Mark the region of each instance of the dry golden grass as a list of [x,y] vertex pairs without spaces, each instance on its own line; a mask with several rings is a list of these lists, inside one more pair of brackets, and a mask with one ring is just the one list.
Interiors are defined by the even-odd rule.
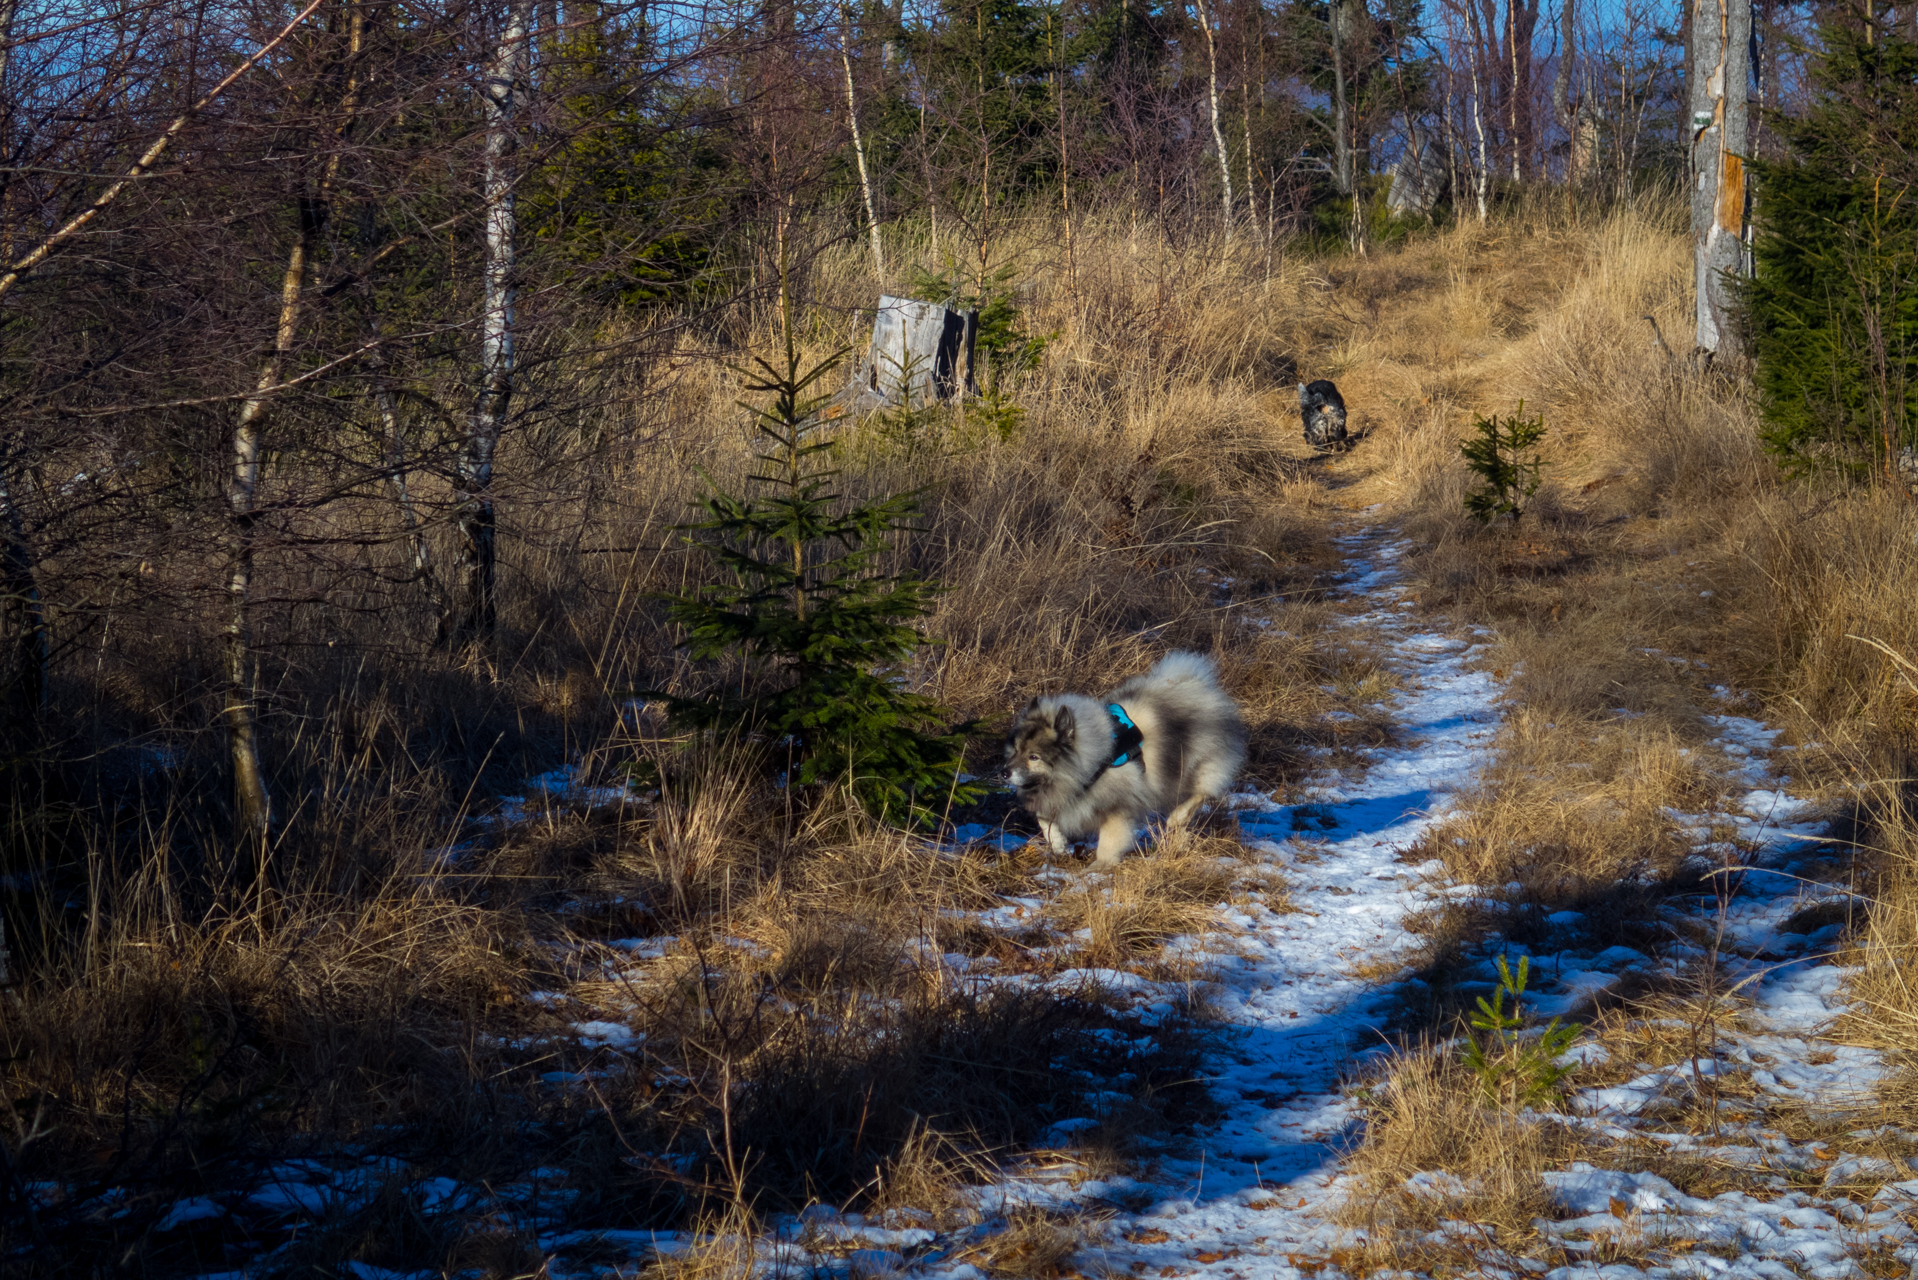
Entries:
[[1095,967],[1122,967],[1149,954],[1170,938],[1206,931],[1220,907],[1230,898],[1243,849],[1236,840],[1180,832],[1171,833],[1156,844],[1149,856],[1130,858],[1111,874],[1109,884],[1094,879],[1059,895],[1050,910],[1061,928],[1077,937],[1077,961]]
[[993,1235],[977,1247],[959,1256],[983,1268],[990,1276],[1007,1280],[1054,1280],[1080,1274],[1074,1264],[1079,1252],[1098,1238],[1098,1226],[1083,1215],[1059,1213],[1029,1208],[1012,1211],[1006,1229]]
[[[1586,1145],[1575,1130],[1548,1120],[1516,1116],[1483,1102],[1475,1079],[1444,1050],[1420,1049],[1395,1055],[1365,1092],[1366,1129],[1346,1166],[1359,1185],[1338,1211],[1338,1220],[1367,1232],[1359,1260],[1367,1270],[1388,1267],[1418,1270],[1474,1268],[1487,1250],[1523,1253],[1537,1238],[1534,1220],[1552,1215],[1552,1204],[1541,1173],[1586,1154]],[[1438,1244],[1426,1237],[1447,1222],[1473,1223],[1479,1232]],[[1440,1175],[1418,1186],[1407,1182],[1420,1173]]]

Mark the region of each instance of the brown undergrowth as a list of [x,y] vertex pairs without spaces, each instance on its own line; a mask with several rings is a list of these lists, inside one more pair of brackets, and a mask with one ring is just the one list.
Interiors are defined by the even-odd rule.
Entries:
[[1361,1093],[1368,1120],[1364,1138],[1346,1164],[1357,1185],[1338,1211],[1339,1221],[1364,1231],[1364,1241],[1353,1261],[1360,1269],[1469,1270],[1495,1260],[1500,1253],[1526,1253],[1538,1241],[1534,1221],[1551,1216],[1552,1204],[1541,1174],[1585,1154],[1588,1146],[1577,1131],[1536,1115],[1515,1115],[1479,1098],[1477,1082],[1448,1049],[1423,1047],[1394,1056]]
[[[61,650],[44,759],[9,771],[3,893],[15,982],[0,1004],[0,1265],[20,1274],[132,1268],[154,1276],[220,1270],[269,1253],[286,1273],[368,1266],[527,1275],[550,1262],[524,1217],[434,1200],[435,1178],[474,1188],[534,1188],[573,1223],[698,1229],[709,1242],[667,1269],[733,1274],[752,1221],[811,1202],[958,1215],[961,1187],[1027,1152],[1061,1120],[1087,1121],[1069,1159],[1116,1164],[1205,1118],[1203,973],[1163,952],[1235,894],[1283,892],[1233,859],[1236,840],[1200,832],[1127,866],[1106,892],[1060,885],[1033,850],[947,849],[829,802],[798,809],[751,744],[700,744],[667,735],[632,691],[707,687],[739,669],[687,662],[660,600],[712,574],[674,529],[707,482],[736,487],[752,465],[731,359],[766,333],[750,318],[644,361],[585,366],[587,385],[542,389],[530,367],[524,402],[601,405],[593,414],[533,412],[499,454],[503,610],[497,646],[457,656],[433,645],[435,603],[387,498],[348,495],[333,509],[370,571],[353,578],[310,548],[266,546],[258,568],[263,750],[282,817],[262,867],[228,838],[212,613],[178,603],[207,571],[190,542],[154,537],[85,648]],[[1057,335],[1042,365],[1011,389],[1024,421],[1002,435],[948,413],[911,441],[849,419],[837,454],[848,493],[920,490],[925,518],[890,560],[941,582],[930,647],[899,673],[965,718],[993,722],[1036,691],[1107,688],[1175,646],[1211,652],[1246,710],[1253,741],[1247,779],[1269,792],[1291,789],[1314,751],[1385,734],[1378,659],[1320,603],[1337,556],[1286,382],[1314,333],[1266,321],[1310,287],[1303,266],[1270,273],[1261,254],[1094,220],[1081,234],[1073,289],[1050,262],[1047,227],[1008,228],[1007,252],[1028,266],[1024,324]],[[853,312],[881,291],[849,250],[812,264],[806,342],[816,356],[859,334]],[[1051,981],[1073,970],[1128,968],[1195,994],[1147,1027],[1097,982]],[[1078,1228],[1052,1226],[983,1260],[995,1273],[1048,1275]],[[618,803],[529,780],[566,765],[575,783],[638,784]],[[313,1208],[306,1221],[275,1207],[275,1183],[297,1175]],[[421,510],[442,509],[444,481],[425,466],[412,478]],[[219,1211],[170,1226],[170,1205],[197,1195]],[[452,530],[430,525],[428,563],[453,563]],[[953,816],[1000,823],[1005,804]]]

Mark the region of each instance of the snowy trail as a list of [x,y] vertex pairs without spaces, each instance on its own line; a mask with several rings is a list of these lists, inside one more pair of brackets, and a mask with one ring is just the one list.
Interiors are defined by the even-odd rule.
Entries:
[[1403,857],[1451,807],[1453,794],[1472,785],[1489,758],[1500,719],[1497,684],[1487,671],[1474,669],[1475,639],[1420,627],[1411,619],[1396,565],[1406,546],[1376,527],[1340,539],[1350,564],[1339,585],[1353,606],[1351,625],[1366,627],[1401,681],[1393,706],[1398,744],[1369,751],[1362,778],[1329,773],[1306,802],[1285,806],[1243,795],[1237,815],[1247,844],[1287,874],[1292,911],[1276,912],[1255,904],[1225,917],[1234,932],[1224,953],[1199,940],[1191,948],[1210,952],[1216,978],[1213,1005],[1242,1032],[1212,1083],[1227,1118],[1193,1142],[1195,1157],[1161,1163],[1152,1184],[1082,1182],[1055,1203],[1133,1199],[1156,1190],[1164,1195],[1099,1250],[1109,1269],[1242,1270],[1248,1253],[1262,1255],[1261,1274],[1291,1274],[1286,1254],[1323,1257],[1350,1234],[1327,1222],[1341,1141],[1353,1120],[1353,1104],[1339,1090],[1357,1055],[1380,1044],[1376,1029],[1403,995],[1400,982],[1377,982],[1416,945],[1403,929],[1404,916],[1429,904],[1436,862],[1418,867]]
[[[1443,884],[1437,861],[1412,866],[1406,855],[1488,764],[1500,720],[1499,685],[1480,667],[1478,638],[1425,628],[1410,615],[1396,565],[1406,546],[1377,527],[1342,539],[1351,567],[1341,581],[1355,624],[1366,626],[1403,681],[1395,701],[1398,744],[1370,752],[1361,778],[1330,773],[1309,802],[1285,806],[1246,796],[1238,815],[1248,846],[1287,873],[1293,912],[1251,906],[1229,914],[1230,943],[1188,939],[1187,951],[1212,963],[1215,1007],[1242,1032],[1212,1081],[1226,1117],[1140,1181],[1027,1178],[993,1193],[1040,1205],[1111,1213],[1103,1240],[1080,1257],[1094,1273],[1284,1279],[1343,1274],[1334,1260],[1356,1241],[1331,1215],[1346,1193],[1337,1164],[1357,1114],[1340,1087],[1360,1056],[1381,1045],[1378,1029],[1414,979],[1407,970],[1380,984],[1416,946],[1403,922],[1436,898],[1477,896],[1477,887]],[[1862,1280],[1861,1256],[1918,1264],[1918,1237],[1908,1220],[1918,1205],[1918,1181],[1897,1161],[1848,1153],[1846,1141],[1793,1141],[1767,1125],[1766,1105],[1858,1107],[1886,1068],[1876,1052],[1820,1039],[1837,1013],[1843,973],[1823,954],[1843,926],[1790,934],[1779,927],[1809,902],[1833,897],[1801,874],[1823,821],[1784,792],[1768,755],[1777,732],[1729,714],[1709,719],[1738,785],[1724,810],[1684,817],[1702,859],[1721,861],[1728,832],[1751,853],[1741,892],[1725,915],[1721,972],[1746,985],[1751,1011],[1723,1033],[1708,1056],[1643,1071],[1619,1086],[1577,1090],[1571,1119],[1603,1139],[1643,1138],[1760,1173],[1761,1195],[1732,1190],[1709,1200],[1689,1197],[1653,1174],[1575,1166],[1546,1177],[1565,1219],[1542,1225],[1563,1266],[1501,1254],[1484,1257],[1485,1274],[1633,1280],[1685,1276]],[[1529,1009],[1545,1015],[1575,1011],[1630,971],[1671,976],[1704,953],[1681,939],[1699,904],[1669,907],[1675,940],[1655,959],[1627,948],[1536,955]],[[1756,1105],[1731,1108],[1718,1135],[1661,1131],[1659,1106],[1701,1075],[1750,1080]],[[933,1247],[918,1265],[949,1280],[984,1280],[959,1247]],[[1492,939],[1481,977],[1492,977],[1490,955],[1526,949]],[[1874,1200],[1850,1193],[1862,1176],[1879,1186]],[[1588,1040],[1573,1052],[1603,1062],[1604,1048]],[[1620,1253],[1619,1237],[1629,1235],[1642,1267]],[[1460,1223],[1468,1256],[1482,1231]]]

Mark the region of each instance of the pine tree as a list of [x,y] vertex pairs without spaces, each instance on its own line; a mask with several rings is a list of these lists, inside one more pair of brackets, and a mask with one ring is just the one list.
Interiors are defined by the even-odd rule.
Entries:
[[1511,417],[1481,416],[1474,421],[1475,438],[1460,447],[1468,468],[1484,482],[1482,487],[1465,496],[1464,505],[1468,515],[1482,523],[1490,523],[1496,516],[1509,515],[1515,527],[1523,515],[1523,507],[1541,487],[1544,461],[1538,450],[1545,433],[1544,417],[1523,418],[1523,400]]
[[918,491],[859,501],[836,492],[830,425],[818,415],[826,399],[812,392],[841,361],[844,351],[803,369],[789,326],[779,367],[757,357],[748,390],[772,396],[770,407],[752,410],[762,447],[749,496],[730,495],[715,485],[701,504],[706,518],[683,526],[733,582],[671,600],[669,615],[688,629],[687,650],[699,660],[740,652],[755,672],[746,689],[669,700],[676,721],[685,726],[758,732],[775,743],[790,784],[811,790],[847,780],[868,811],[893,820],[928,820],[942,804],[974,798],[958,777],[967,725],[940,730],[949,713],[932,698],[911,691],[891,668],[904,663],[929,641],[911,622],[929,613],[937,586],[912,572],[887,572],[881,564],[895,536],[916,528]]
[[1788,160],[1757,163],[1759,231],[1755,245],[1756,276],[1747,291],[1747,317],[1766,422],[1765,442],[1789,464],[1834,463],[1859,470],[1868,465],[1889,470],[1899,449],[1912,444],[1918,375],[1918,134],[1918,46],[1888,23],[1870,24],[1847,12],[1822,24],[1822,47],[1809,68],[1817,94],[1801,117],[1774,115],[1771,124],[1790,150]]

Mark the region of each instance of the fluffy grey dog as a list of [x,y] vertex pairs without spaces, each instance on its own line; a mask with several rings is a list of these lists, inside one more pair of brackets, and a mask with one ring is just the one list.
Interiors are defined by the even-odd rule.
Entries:
[[1347,410],[1338,389],[1329,379],[1299,385],[1299,400],[1303,421],[1305,441],[1313,448],[1320,451],[1330,451],[1343,447],[1347,437]]
[[1110,870],[1135,846],[1138,828],[1149,811],[1168,811],[1167,827],[1183,826],[1204,802],[1224,796],[1245,759],[1246,734],[1236,703],[1218,686],[1216,669],[1209,657],[1177,651],[1163,658],[1151,671],[1124,682],[1103,701],[1072,693],[1036,698],[1017,716],[1006,742],[1007,774],[1025,807],[1035,814],[1054,853],[1065,854],[1073,837],[1098,832],[1096,867]]

